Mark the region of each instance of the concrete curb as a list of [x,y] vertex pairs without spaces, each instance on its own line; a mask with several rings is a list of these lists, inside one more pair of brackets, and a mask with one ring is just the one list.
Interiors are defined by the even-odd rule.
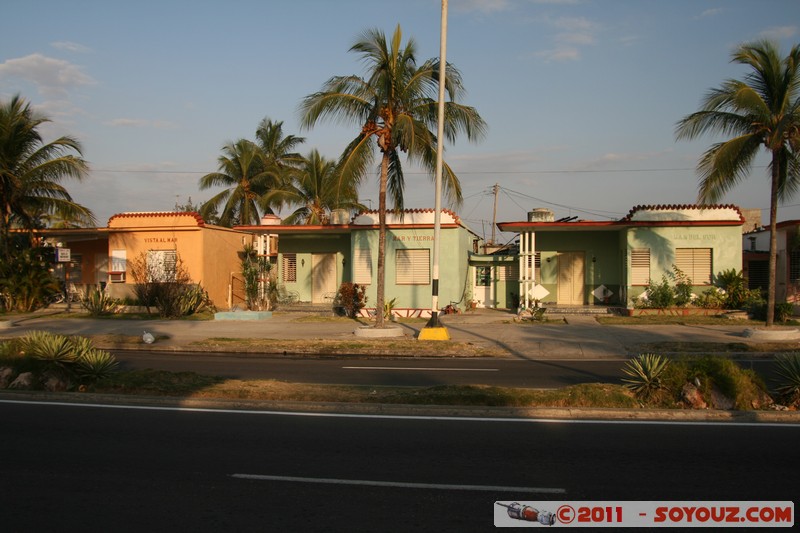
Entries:
[[581,408],[560,407],[550,408],[527,408],[468,406],[436,406],[428,405],[313,402],[300,402],[174,397],[134,396],[87,393],[53,393],[38,391],[0,391],[0,400],[10,402],[17,401],[85,405],[105,404],[136,408],[179,408],[209,410],[266,411],[293,413],[319,413],[358,416],[375,416],[506,419],[535,420],[573,420],[592,421],[702,423],[761,423],[800,424],[800,411],[742,411],[696,410]]

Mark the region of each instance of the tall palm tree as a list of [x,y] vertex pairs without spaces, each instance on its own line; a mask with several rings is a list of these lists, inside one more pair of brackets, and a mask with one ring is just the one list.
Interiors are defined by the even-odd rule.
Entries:
[[[223,153],[218,159],[218,172],[211,173],[200,178],[199,186],[201,190],[217,186],[228,187],[203,204],[200,213],[202,217],[222,209],[218,219],[220,225],[230,227],[237,224],[259,224],[261,215],[259,210],[262,196],[279,181],[275,170],[266,164],[263,152],[260,147],[251,141],[241,138],[238,142],[226,144],[222,149]],[[272,209],[266,208],[265,212],[272,213]]]
[[67,177],[82,180],[88,173],[88,165],[82,156],[80,143],[72,137],[64,136],[45,144],[39,132],[39,127],[50,120],[34,112],[26,101],[16,94],[10,101],[0,103],[0,210],[0,244],[4,257],[9,257],[9,232],[12,227],[31,229],[37,227],[45,217],[54,215],[93,224],[95,220],[91,210],[75,202],[60,182]]
[[717,201],[729,190],[748,176],[754,159],[762,147],[770,156],[770,234],[769,279],[766,327],[772,326],[774,321],[777,253],[776,228],[778,201],[790,198],[797,189],[800,168],[800,45],[795,45],[786,57],[782,57],[777,45],[769,40],[740,45],[733,53],[731,61],[750,67],[750,72],[741,80],[730,79],[723,82],[720,87],[710,90],[702,102],[701,110],[685,117],[677,123],[676,133],[677,139],[693,139],[705,133],[718,133],[732,136],[729,140],[713,144],[702,156],[697,167],[701,178],[698,197],[700,203],[712,203]]
[[256,131],[256,142],[262,150],[267,164],[275,165],[279,170],[296,167],[302,164],[303,158],[300,154],[295,151],[298,146],[305,142],[305,138],[292,135],[283,135],[283,121],[273,121],[266,116],[260,123]]
[[354,183],[340,184],[335,161],[326,159],[315,148],[304,160],[303,164],[294,174],[294,179],[283,187],[269,192],[265,197],[265,202],[296,206],[292,214],[284,220],[289,224],[317,224],[324,225],[330,223],[330,212],[336,209],[359,210],[366,208],[358,202],[357,188]]
[[[323,119],[358,127],[358,135],[346,148],[339,161],[339,182],[360,184],[373,160],[376,147],[380,153],[379,190],[379,242],[377,276],[377,310],[384,308],[385,291],[386,194],[390,194],[396,210],[402,210],[404,181],[400,153],[405,152],[410,161],[433,171],[435,167],[437,139],[435,133],[437,122],[439,61],[433,58],[418,66],[416,60],[416,43],[412,38],[402,47],[402,31],[398,24],[389,43],[380,29],[367,30],[349,50],[359,54],[368,71],[365,78],[354,75],[333,77],[324,84],[321,91],[309,95],[301,103],[301,125],[308,129]],[[450,101],[446,102],[444,135],[451,141],[462,131],[471,140],[478,140],[486,129],[485,123],[475,109],[455,102],[464,92],[460,72],[447,64],[445,85]],[[443,188],[451,203],[458,204],[461,200],[460,182],[448,165],[443,166]],[[384,327],[383,315],[380,311],[376,313],[376,327]]]

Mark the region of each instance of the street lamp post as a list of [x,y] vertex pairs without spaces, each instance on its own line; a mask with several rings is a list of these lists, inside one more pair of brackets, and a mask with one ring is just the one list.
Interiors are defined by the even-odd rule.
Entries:
[[438,298],[439,294],[439,262],[441,219],[441,195],[443,163],[444,122],[446,57],[447,19],[448,0],[442,0],[441,29],[440,46],[438,108],[437,146],[435,177],[435,201],[433,255],[432,276],[432,291],[431,318],[420,333],[419,338],[423,340],[449,340],[447,329],[440,325],[438,320],[439,306]]

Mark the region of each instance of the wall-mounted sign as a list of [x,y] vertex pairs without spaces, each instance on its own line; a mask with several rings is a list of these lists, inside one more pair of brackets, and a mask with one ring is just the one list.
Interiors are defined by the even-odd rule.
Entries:
[[67,248],[57,248],[57,262],[71,262],[71,249]]

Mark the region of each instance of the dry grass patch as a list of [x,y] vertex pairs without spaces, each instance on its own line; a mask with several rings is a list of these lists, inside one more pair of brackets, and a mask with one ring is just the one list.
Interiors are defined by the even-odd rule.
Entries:
[[495,356],[507,356],[508,352],[496,347],[464,342],[442,341],[419,341],[413,338],[368,340],[332,340],[328,339],[298,340],[237,338],[217,337],[191,343],[191,347],[212,350],[235,350],[243,352],[326,355],[385,355],[419,357],[424,356],[490,357]]
[[542,390],[471,385],[447,385],[431,387],[387,387],[330,385],[291,383],[272,380],[242,380],[200,375],[190,372],[172,372],[149,370],[121,372],[112,378],[98,382],[90,391],[104,393],[215,399],[308,402],[368,403],[459,406],[526,407],[601,407],[634,408],[640,406],[623,386],[606,384],[582,384],[554,390]]

